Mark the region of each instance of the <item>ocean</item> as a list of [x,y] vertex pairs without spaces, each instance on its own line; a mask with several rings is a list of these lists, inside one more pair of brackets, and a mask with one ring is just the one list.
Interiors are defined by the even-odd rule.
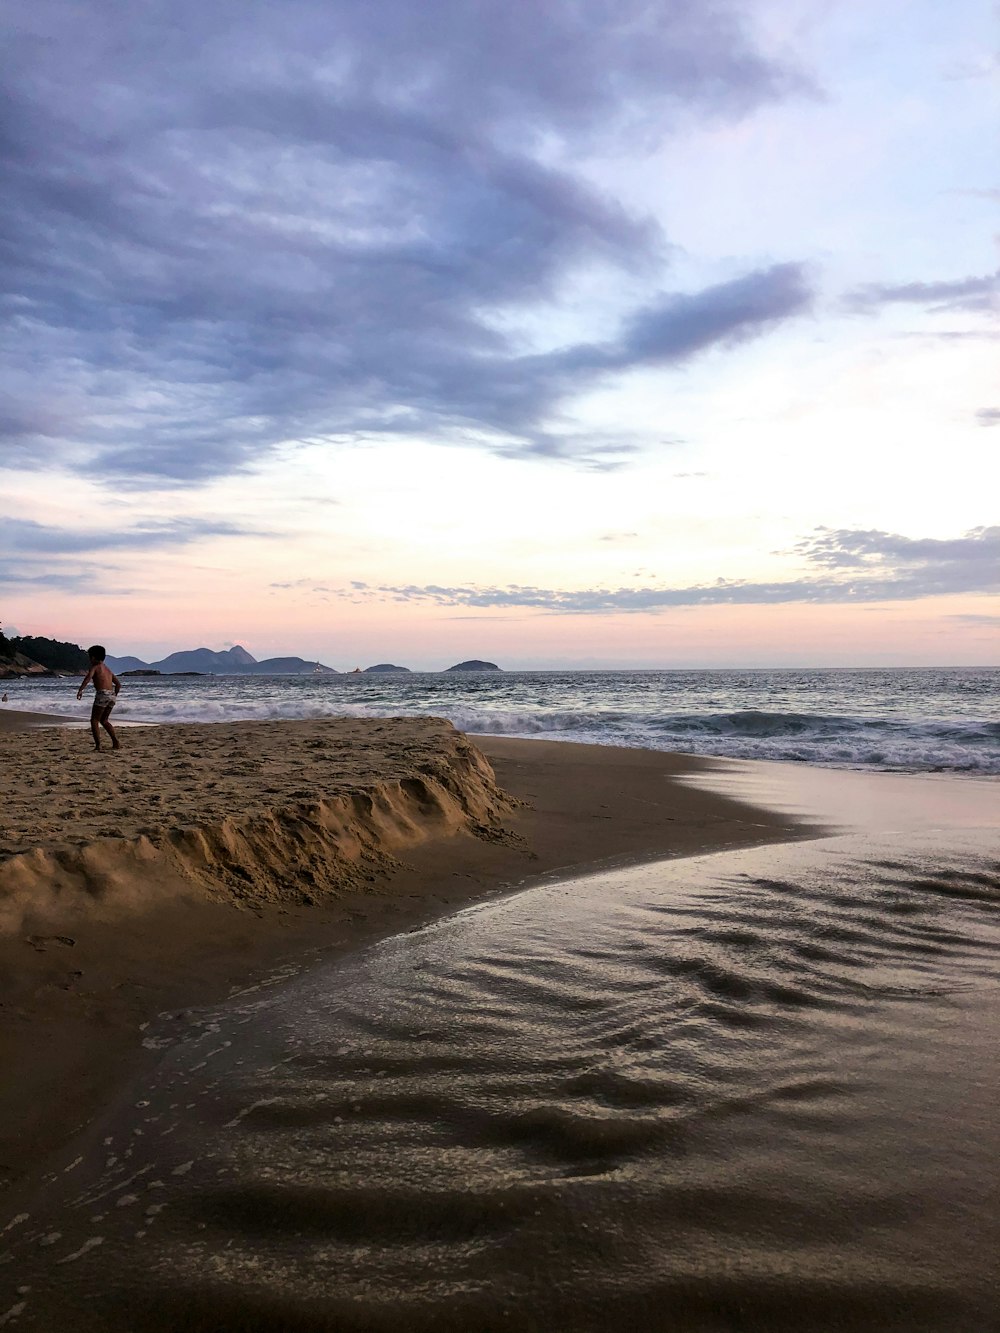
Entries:
[[[229,676],[128,678],[114,719],[124,722],[199,722],[335,716],[442,715],[466,732],[677,751],[742,759],[766,759],[835,767],[912,772],[940,771],[980,775],[1000,773],[1000,668],[836,669],[368,674],[327,676]],[[67,680],[24,680],[5,683],[11,707],[86,717],[86,706],[75,702],[75,683]]]

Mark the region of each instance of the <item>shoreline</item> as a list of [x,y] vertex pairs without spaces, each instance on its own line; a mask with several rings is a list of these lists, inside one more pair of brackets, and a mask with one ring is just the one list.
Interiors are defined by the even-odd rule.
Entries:
[[[335,893],[301,896],[172,891],[139,912],[127,898],[96,911],[76,898],[73,910],[26,917],[17,931],[0,937],[0,1007],[6,1018],[0,1060],[19,1073],[0,1094],[0,1192],[37,1177],[41,1164],[88,1125],[124,1083],[159,1058],[144,1034],[150,1023],[180,1037],[194,1008],[222,1003],[236,991],[346,956],[381,938],[421,927],[459,908],[539,882],[701,852],[815,836],[816,830],[787,817],[678,783],[678,777],[714,769],[712,761],[661,752],[480,736],[462,744],[493,766],[485,775],[467,758],[480,803],[467,818],[429,806],[426,787],[407,817],[428,819],[428,828],[380,827],[390,845],[357,863],[365,873],[338,881]],[[149,729],[144,741],[163,783],[171,762],[190,765],[180,776],[199,806],[248,736],[259,750],[270,737],[286,751],[293,740],[301,748],[336,733],[336,723],[327,722],[187,724]],[[88,734],[61,726],[48,731],[45,783],[78,781],[82,764],[85,782],[143,748],[133,741],[121,754],[98,755],[86,749]],[[389,767],[390,785],[423,722],[434,748],[453,730],[439,719],[347,719],[348,734],[379,743],[368,768],[396,741],[405,742]],[[4,748],[31,757],[43,725],[33,719],[0,736]],[[255,818],[248,796],[263,779],[259,771],[240,774],[243,807]],[[301,798],[311,786],[308,769],[286,774]],[[188,760],[164,759],[166,741],[188,748]],[[37,813],[40,795],[28,780],[21,794]],[[206,759],[203,752],[208,733],[225,751]],[[348,767],[359,764],[357,738],[348,750]],[[223,799],[239,806],[234,790]]]
[[89,726],[89,715],[85,718],[67,717],[62,715],[28,711],[3,705],[0,708],[0,734],[14,734],[46,727],[81,725]]

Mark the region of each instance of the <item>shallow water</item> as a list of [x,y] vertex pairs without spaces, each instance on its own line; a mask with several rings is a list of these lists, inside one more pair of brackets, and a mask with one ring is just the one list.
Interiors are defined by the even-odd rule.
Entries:
[[997,783],[808,771],[760,764],[697,779],[836,821],[846,829],[819,840],[690,858],[549,885],[464,912],[297,981],[194,1016],[178,1041],[170,1023],[147,1038],[164,1044],[164,1062],[8,1229],[10,1294],[0,1311],[17,1330],[531,1330],[737,1330],[977,1330],[996,1328],[1000,1286],[996,1164],[1000,1157],[996,1039],[1000,1014],[1000,864],[994,839]]

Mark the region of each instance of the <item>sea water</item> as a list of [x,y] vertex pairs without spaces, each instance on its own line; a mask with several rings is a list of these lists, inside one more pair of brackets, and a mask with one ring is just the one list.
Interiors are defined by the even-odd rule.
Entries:
[[[781,760],[848,768],[1000,774],[999,668],[899,669],[829,669],[571,672],[389,673],[289,676],[128,677],[114,718],[124,722],[199,722],[427,714],[446,717],[466,732],[658,749],[737,758]],[[12,707],[86,717],[86,705],[75,702],[75,680],[25,680],[5,683]]]

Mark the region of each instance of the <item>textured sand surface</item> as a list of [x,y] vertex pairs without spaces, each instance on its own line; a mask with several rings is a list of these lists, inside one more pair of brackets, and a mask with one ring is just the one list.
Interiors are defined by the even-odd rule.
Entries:
[[236,989],[272,983],[491,894],[591,869],[801,836],[805,830],[765,811],[677,783],[677,777],[711,766],[686,755],[491,737],[465,738],[437,719],[378,719],[121,728],[123,750],[94,754],[86,725],[53,726],[49,718],[0,712],[0,909],[8,929],[0,931],[0,1068],[13,1073],[0,1081],[0,1190],[11,1190],[92,1119],[129,1074],[159,1057],[143,1045],[148,1022],[173,1024],[181,1040],[196,1006],[220,1002]]
[[134,728],[124,731],[121,751],[94,751],[79,728],[57,728],[0,734],[0,769],[8,775],[0,827],[0,932],[20,929],[26,912],[59,916],[87,909],[107,913],[151,905],[182,890],[249,903],[312,900],[385,875],[398,849],[430,837],[469,831],[485,837],[500,837],[500,819],[513,805],[497,788],[492,770],[482,754],[447,722],[429,717],[391,720],[355,719]]

